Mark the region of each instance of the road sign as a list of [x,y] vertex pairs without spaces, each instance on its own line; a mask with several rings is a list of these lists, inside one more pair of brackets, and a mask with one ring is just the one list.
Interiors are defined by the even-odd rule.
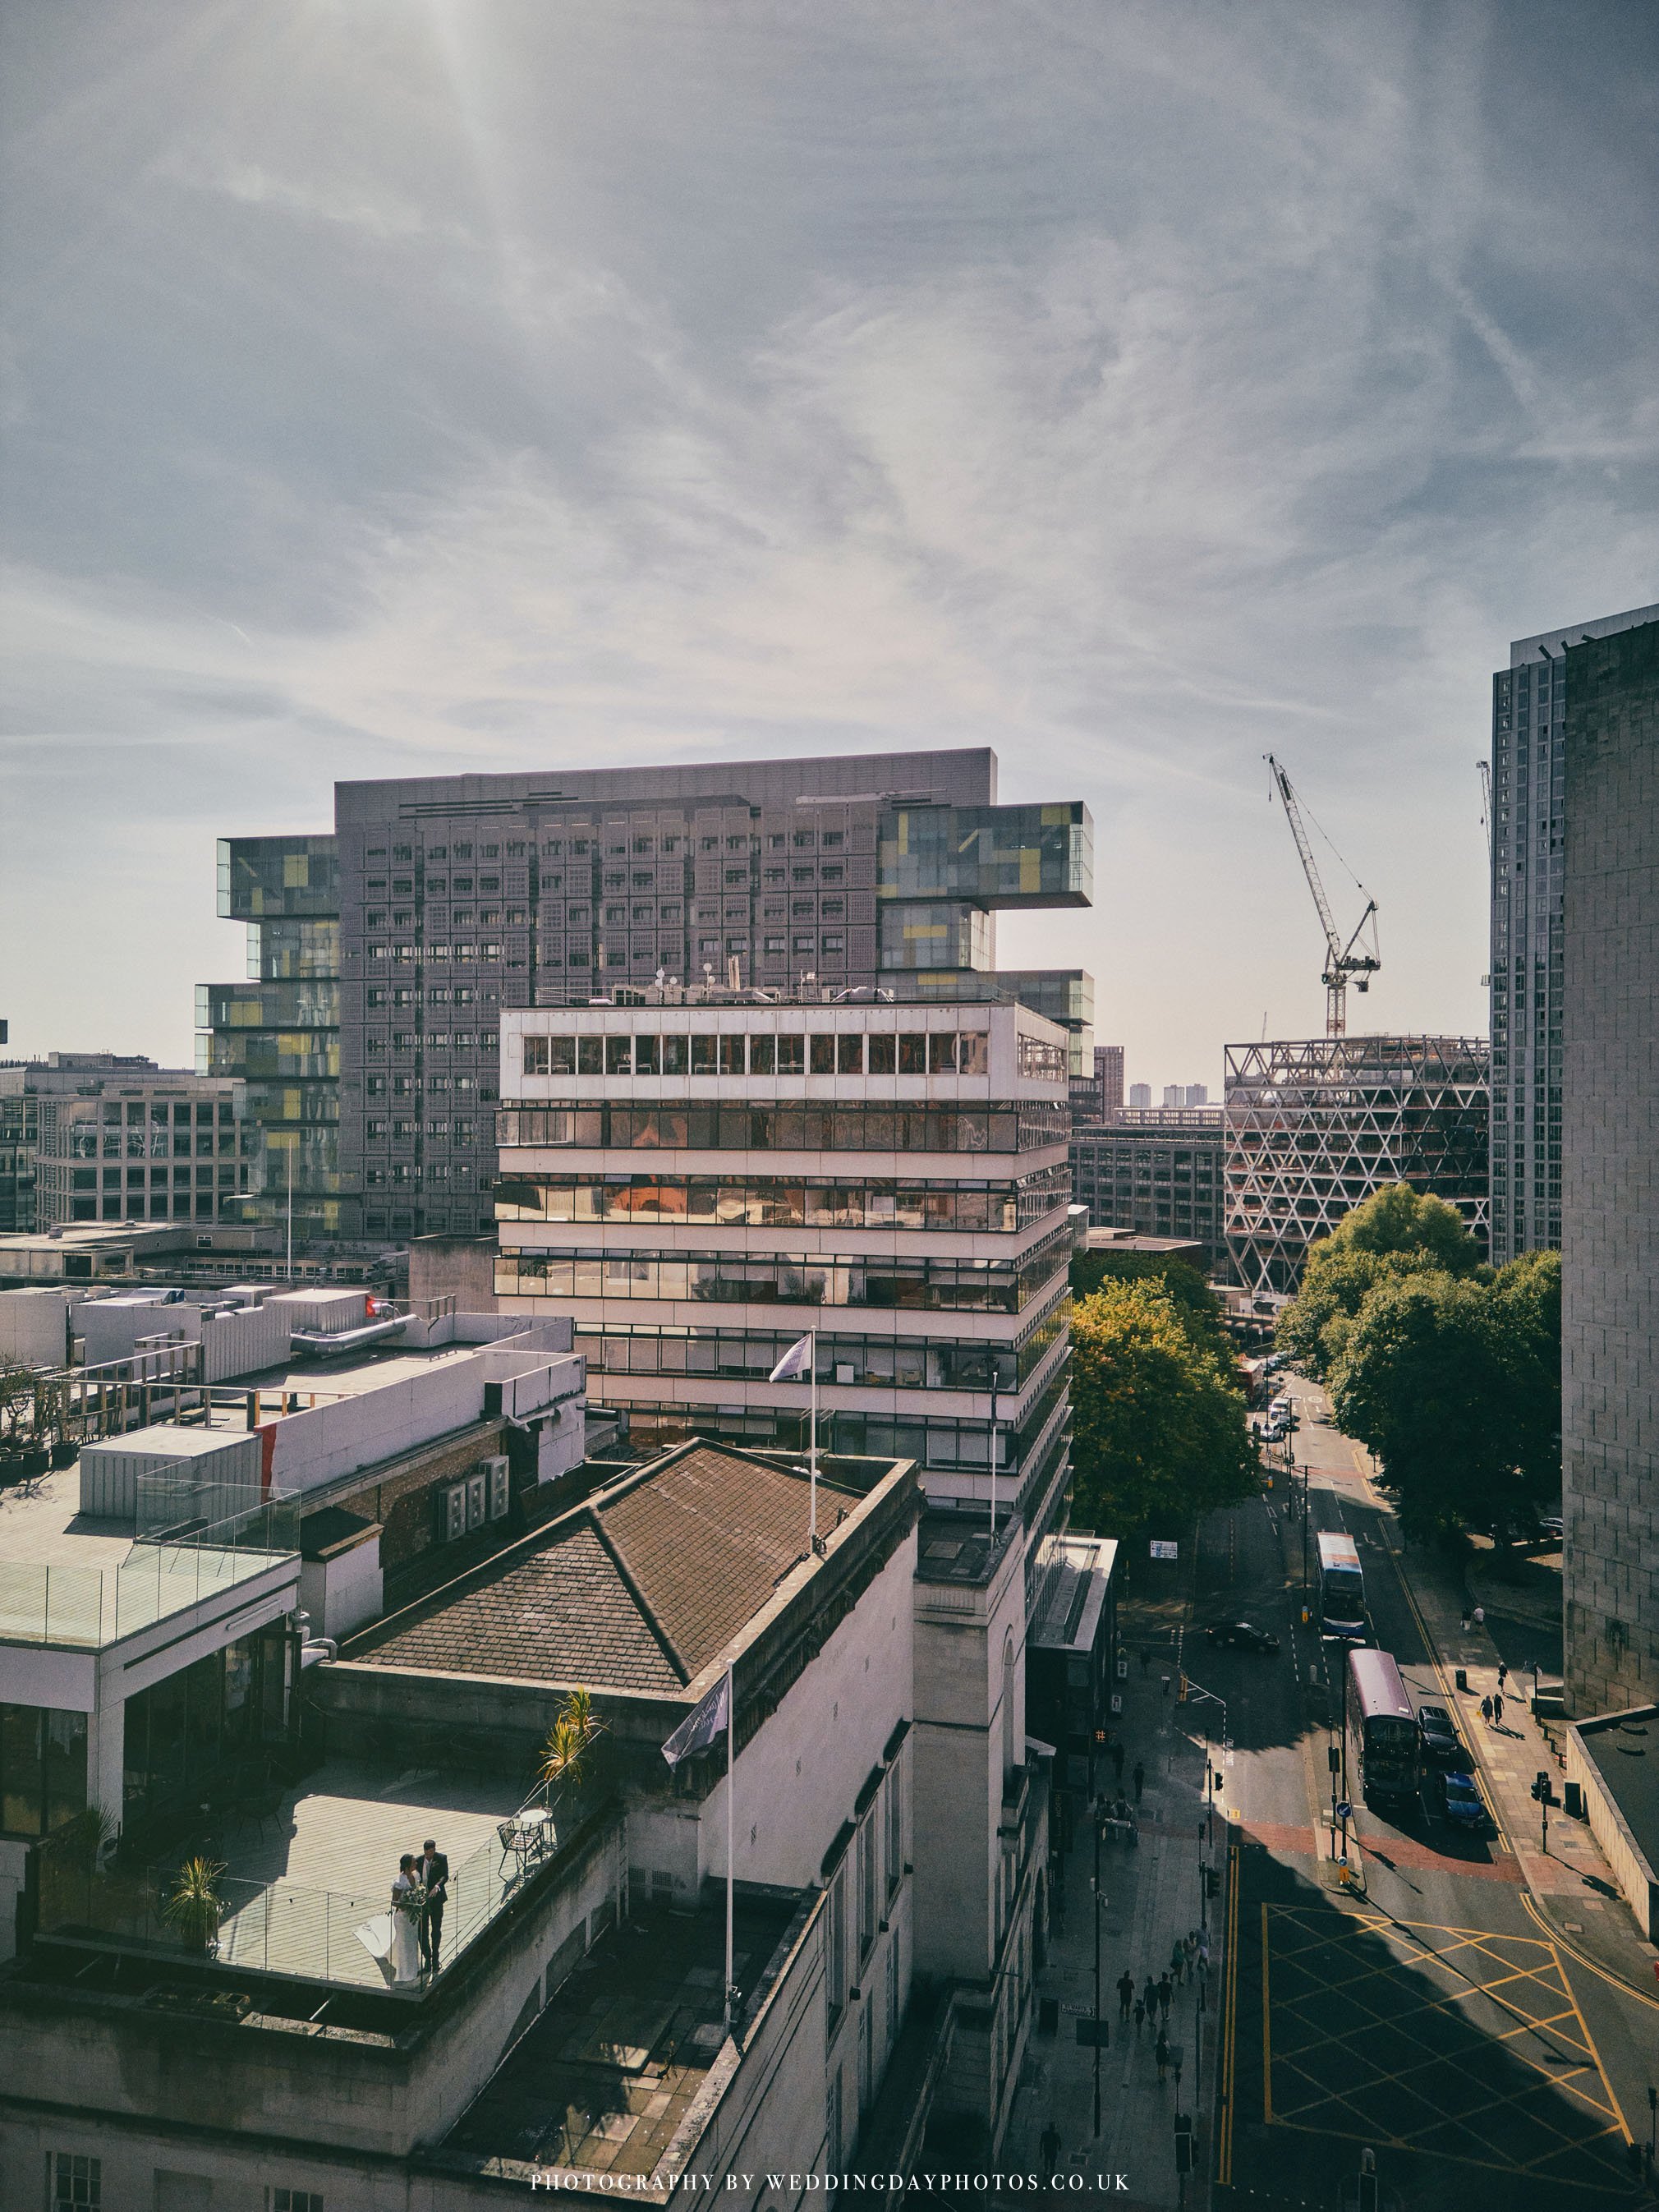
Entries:
[[1150,1555],[1152,1559],[1173,1561],[1178,1559],[1179,1547],[1177,1542],[1165,1540],[1150,1540]]
[[1352,1807],[1351,1802],[1345,1801],[1338,1802],[1334,1809],[1338,1819],[1346,1820],[1352,1817]]

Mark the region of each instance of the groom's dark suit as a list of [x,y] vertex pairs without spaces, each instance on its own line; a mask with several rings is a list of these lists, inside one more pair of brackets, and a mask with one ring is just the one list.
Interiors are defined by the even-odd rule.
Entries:
[[416,1877],[426,1887],[427,1897],[419,1930],[420,1950],[422,1965],[435,1972],[438,1969],[443,1917],[446,1905],[449,1864],[447,1856],[440,1851],[421,1856],[416,1863]]

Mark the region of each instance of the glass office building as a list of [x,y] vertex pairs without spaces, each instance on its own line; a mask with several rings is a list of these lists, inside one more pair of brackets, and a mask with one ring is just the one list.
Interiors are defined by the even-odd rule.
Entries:
[[1491,1025],[1492,1069],[1490,1145],[1492,1257],[1498,1265],[1529,1249],[1560,1246],[1562,1197],[1563,893],[1568,824],[1566,806],[1570,644],[1611,636],[1659,619],[1657,605],[1516,641],[1508,666],[1493,676],[1492,744]]

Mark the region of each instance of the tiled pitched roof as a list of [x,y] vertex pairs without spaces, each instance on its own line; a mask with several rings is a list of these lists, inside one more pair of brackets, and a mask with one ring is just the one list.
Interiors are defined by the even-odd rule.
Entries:
[[[809,1485],[801,1476],[714,1447],[699,1446],[619,1495],[595,1504],[595,1512],[631,1577],[690,1674],[696,1674],[771,1598],[781,1577],[808,1552]],[[837,1497],[820,1484],[818,1532],[827,1534],[841,1515]]]
[[[694,1676],[773,1599],[778,1582],[809,1551],[809,1487],[805,1477],[715,1446],[693,1445],[556,1521],[510,1564],[490,1560],[403,1613],[350,1639],[345,1657],[392,1667],[542,1680],[651,1695],[675,1695]],[[819,1482],[818,1533],[827,1536],[847,1510],[846,1494]]]
[[683,1685],[592,1527],[579,1520],[557,1539],[499,1575],[436,1602],[402,1626],[393,1621],[381,1638],[372,1632],[353,1648],[349,1656],[390,1666],[455,1674],[482,1674],[672,1696]]

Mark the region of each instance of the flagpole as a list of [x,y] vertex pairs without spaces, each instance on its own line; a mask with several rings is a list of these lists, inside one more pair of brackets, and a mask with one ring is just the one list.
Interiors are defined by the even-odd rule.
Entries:
[[728,1665],[726,1681],[728,1756],[727,1780],[728,1785],[726,1853],[726,1984],[725,2024],[727,2034],[732,2033],[733,2026],[734,1926],[734,1838],[735,1834],[734,1756],[736,1713],[732,1667]]
[[816,1347],[817,1331],[815,1327],[809,1331],[811,1380],[811,1418],[809,1460],[810,1479],[810,1543],[811,1551],[816,1554],[818,1546],[817,1520],[817,1387]]

